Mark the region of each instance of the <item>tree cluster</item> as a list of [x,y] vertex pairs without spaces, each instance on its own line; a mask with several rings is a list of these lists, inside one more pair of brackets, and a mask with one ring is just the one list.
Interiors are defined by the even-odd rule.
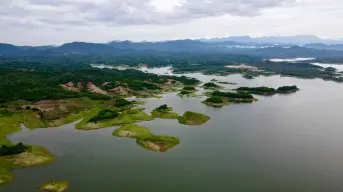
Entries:
[[97,116],[93,117],[88,121],[91,122],[97,123],[99,121],[110,119],[111,119],[115,118],[119,116],[119,113],[118,112],[113,110],[106,109],[101,111],[100,111]]
[[0,148],[0,156],[6,156],[19,154],[27,151],[28,149],[28,147],[24,145],[22,144],[24,143],[19,143],[16,145],[12,146],[2,145]]

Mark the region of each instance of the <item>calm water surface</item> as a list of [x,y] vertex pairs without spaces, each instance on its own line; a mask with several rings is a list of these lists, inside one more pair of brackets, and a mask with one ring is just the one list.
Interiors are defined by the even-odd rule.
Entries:
[[[148,111],[164,103],[171,105],[179,114],[189,110],[203,113],[211,116],[211,120],[204,125],[192,127],[181,125],[175,120],[156,120],[139,124],[149,128],[154,134],[175,136],[180,139],[181,144],[164,153],[150,152],[136,145],[135,140],[115,137],[111,135],[115,127],[92,131],[79,131],[74,129],[74,123],[57,128],[20,132],[10,136],[11,141],[45,146],[53,153],[57,155],[57,159],[54,163],[34,168],[15,170],[15,181],[11,184],[0,188],[0,192],[30,192],[37,191],[36,186],[50,180],[67,180],[71,182],[70,191],[75,192],[165,192],[211,192],[339,192],[343,191],[343,129],[342,120],[343,98],[343,84],[320,80],[306,80],[284,77],[260,77],[253,80],[246,80],[237,75],[220,77],[190,74],[204,81],[214,79],[238,83],[238,85],[224,85],[228,88],[234,88],[238,86],[270,86],[297,85],[302,90],[292,95],[277,95],[269,97],[258,97],[261,101],[251,104],[234,104],[219,109],[208,107],[200,103],[204,98],[179,98],[174,94],[167,94],[161,99],[145,99],[149,102],[145,106]],[[168,68],[156,72],[164,74]]]

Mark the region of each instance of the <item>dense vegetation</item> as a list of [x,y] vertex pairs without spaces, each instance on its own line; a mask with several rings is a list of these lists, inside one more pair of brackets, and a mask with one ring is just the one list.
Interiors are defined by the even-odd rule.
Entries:
[[125,99],[121,98],[117,98],[115,101],[115,106],[118,107],[124,107],[132,104],[133,103]]
[[223,99],[222,99],[219,97],[212,97],[208,98],[204,101],[207,102],[212,103],[216,103],[221,104],[219,103],[224,103]]
[[215,87],[213,88],[218,87],[219,87],[219,86],[212,82],[207,82],[209,83],[206,83],[202,86],[207,87]]
[[89,120],[89,122],[93,122],[96,123],[103,120],[111,119],[115,118],[119,116],[119,113],[117,111],[106,109],[104,109],[99,112],[97,116],[93,117]]
[[243,92],[257,94],[265,95],[274,94],[276,93],[276,90],[274,88],[262,87],[240,87],[236,90],[239,92]]
[[287,86],[279,87],[277,90],[277,92],[281,93],[286,92],[286,93],[289,92],[293,92],[299,90],[297,86],[293,85],[295,86]]
[[156,110],[161,111],[167,111],[169,109],[168,106],[169,105],[164,104],[162,105],[157,108],[156,109]]
[[185,91],[184,90],[180,91],[181,96],[182,95],[186,95],[191,93],[189,91]]
[[262,95],[272,95],[278,93],[283,93],[294,92],[298,90],[297,86],[293,85],[295,86],[284,86],[280,87],[277,89],[265,87],[239,87],[236,92],[247,93]]
[[196,89],[196,88],[191,86],[187,86],[182,89],[185,91],[195,91]]
[[[106,91],[119,86],[127,87],[133,90],[151,90],[160,89],[160,87],[153,83],[162,84],[167,83],[169,78],[188,85],[194,85],[199,83],[199,81],[193,78],[170,76],[160,76],[153,74],[149,74],[136,70],[99,69],[93,68],[87,65],[79,64],[74,65],[70,64],[53,65],[48,63],[21,61],[0,61],[0,103],[18,100],[37,101],[47,99],[58,99],[84,97],[88,97],[97,100],[107,100],[111,98],[108,96],[90,92],[87,90],[88,83],[91,83]],[[80,84],[82,88],[78,91],[70,91],[61,88],[61,85],[70,82],[76,85]]]
[[0,156],[7,156],[19,154],[24,152],[28,150],[28,147],[24,145],[22,144],[24,143],[19,143],[16,145],[12,146],[2,145],[0,148]]
[[214,91],[212,94],[212,96],[222,97],[226,97],[232,99],[252,99],[254,98],[251,94],[241,93],[226,92]]

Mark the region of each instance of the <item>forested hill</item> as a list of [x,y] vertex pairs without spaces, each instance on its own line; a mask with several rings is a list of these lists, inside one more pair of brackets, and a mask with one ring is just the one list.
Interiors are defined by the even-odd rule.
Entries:
[[37,47],[21,46],[16,46],[8,44],[0,44],[0,56],[30,56],[43,57],[50,56],[83,55],[121,56],[128,55],[169,55],[175,53],[217,53],[235,55],[244,55],[265,58],[285,58],[302,57],[325,58],[339,58],[343,60],[343,50],[337,50],[331,47],[334,46],[324,46],[329,48],[318,49],[318,45],[297,46],[292,45],[289,47],[274,45],[255,47],[248,44],[243,44],[232,42],[206,42],[195,40],[177,40],[173,41],[151,42],[114,41],[109,43],[93,43],[79,42],[67,43],[60,46],[41,46]]
[[164,75],[160,76],[143,72],[138,70],[99,69],[80,64],[75,67],[68,67],[68,65],[53,65],[34,62],[30,63],[26,62],[19,62],[0,62],[0,103],[4,103],[17,100],[36,101],[47,99],[58,99],[82,97],[88,97],[92,99],[104,100],[109,99],[111,95],[115,95],[119,90],[130,91],[137,94],[148,93],[150,89],[152,91],[161,89],[160,85],[165,85],[172,81],[178,82],[185,85],[194,85],[200,83],[196,79],[184,77],[168,76]]

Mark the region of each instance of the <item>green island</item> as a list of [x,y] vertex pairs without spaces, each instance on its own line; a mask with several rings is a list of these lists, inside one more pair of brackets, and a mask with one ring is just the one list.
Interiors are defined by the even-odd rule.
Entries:
[[293,85],[294,86],[286,86],[280,87],[276,89],[267,87],[239,87],[237,90],[237,92],[242,93],[247,93],[259,95],[273,95],[279,93],[291,93],[295,92],[299,90],[297,86]]
[[253,102],[258,100],[251,95],[252,94],[243,93],[227,92],[215,91],[211,93],[210,92],[209,96],[214,97],[219,97],[223,99],[224,101],[235,102]]
[[197,97],[197,95],[195,94],[197,91],[197,89],[193,86],[185,86],[177,95],[182,98],[186,96],[187,97]]
[[222,107],[228,104],[228,102],[224,99],[221,97],[209,97],[211,98],[207,98],[205,101],[201,102],[203,103],[210,106],[215,107]]
[[238,83],[228,82],[221,81],[216,83],[222,84],[235,85]]
[[214,90],[222,88],[222,87],[212,82],[207,82],[209,83],[205,83],[202,87],[205,89],[213,89]]
[[146,149],[153,151],[164,152],[174,147],[180,143],[179,139],[175,137],[167,136],[160,136],[152,135],[154,136],[137,138],[136,141],[137,144]]
[[127,125],[123,125],[119,128],[114,131],[113,134],[115,136],[120,137],[135,138],[144,137],[148,137],[152,135],[152,134],[148,128],[142,127],[135,124],[129,124]]
[[135,138],[138,145],[146,149],[153,151],[164,152],[180,143],[178,138],[174,137],[166,136],[159,136],[153,135],[149,129],[144,127],[139,126],[135,124],[130,124],[128,125],[124,125],[114,131],[113,134],[115,136],[120,137]]
[[177,119],[179,116],[179,114],[175,112],[174,113],[172,107],[168,107],[165,103],[164,105],[162,105],[154,109],[151,114],[153,115],[151,116],[155,118],[168,119]]
[[278,94],[279,93],[283,93],[287,94],[288,93],[292,93],[296,92],[300,90],[297,86],[293,85],[294,86],[286,86],[280,87],[276,90]]
[[199,113],[187,111],[187,112],[184,113],[182,117],[181,115],[178,119],[180,124],[189,125],[201,125],[205,123],[209,120],[210,120],[210,117],[206,115]]
[[4,145],[1,147],[2,155],[0,155],[0,185],[7,184],[11,182],[15,178],[11,172],[15,169],[22,168],[26,168],[43,165],[49,163],[53,162],[56,157],[49,153],[44,147],[34,146],[25,146],[20,143],[14,146],[6,146]]
[[180,93],[181,94],[189,94],[193,93],[197,91],[195,87],[191,86],[187,86],[183,87],[183,88]]
[[44,191],[51,192],[63,192],[67,191],[67,190],[69,186],[69,182],[67,181],[51,181],[49,182],[48,182],[40,186],[39,185],[39,189]]

